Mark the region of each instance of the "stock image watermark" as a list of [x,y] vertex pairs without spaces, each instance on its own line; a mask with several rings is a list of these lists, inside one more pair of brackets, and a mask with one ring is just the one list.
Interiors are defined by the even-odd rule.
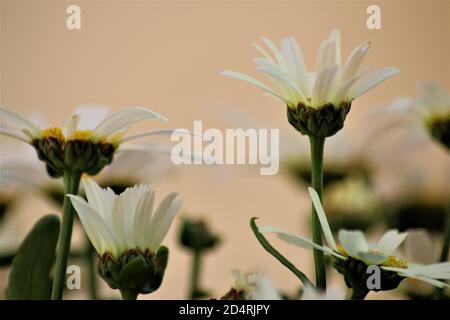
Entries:
[[240,128],[228,129],[223,132],[216,128],[210,128],[203,131],[203,122],[198,120],[193,123],[194,129],[192,135],[188,129],[181,128],[174,131],[171,136],[172,141],[177,142],[171,150],[171,161],[176,165],[180,165],[184,164],[191,165],[198,165],[202,164],[211,165],[260,165],[260,175],[275,175],[279,169],[279,129],[244,129]]

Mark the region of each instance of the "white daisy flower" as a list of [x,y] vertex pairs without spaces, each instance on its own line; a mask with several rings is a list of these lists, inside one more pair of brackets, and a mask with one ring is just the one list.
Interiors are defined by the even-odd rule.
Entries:
[[100,257],[107,253],[111,254],[115,259],[119,259],[124,252],[136,249],[142,252],[156,253],[168,231],[174,217],[181,205],[181,201],[177,200],[177,193],[170,193],[162,200],[157,209],[153,211],[155,192],[151,185],[141,185],[126,189],[123,193],[117,195],[109,188],[103,189],[98,186],[96,182],[90,179],[82,179],[87,198],[87,202],[79,196],[68,195],[75,209],[90,240]]
[[[316,73],[308,73],[301,48],[293,37],[289,37],[282,40],[280,49],[269,39],[262,37],[261,39],[270,50],[272,55],[258,45],[254,45],[263,57],[255,59],[257,70],[265,74],[275,85],[275,89],[247,75],[234,71],[222,71],[223,75],[234,77],[254,85],[274,97],[286,103],[288,107],[288,118],[290,123],[303,134],[325,136],[331,136],[341,128],[346,115],[350,109],[351,102],[387,79],[399,73],[398,69],[392,67],[371,71],[367,67],[360,71],[361,64],[369,49],[369,42],[364,42],[354,49],[345,63],[341,59],[341,43],[339,30],[333,30],[328,38],[321,43],[316,59]],[[323,109],[328,111],[320,116],[326,118],[329,123],[325,126],[318,120],[310,121],[314,112]]]
[[344,261],[350,258],[363,262],[366,266],[377,265],[381,266],[381,270],[390,271],[396,273],[401,277],[413,278],[430,283],[438,287],[449,286],[440,280],[445,280],[450,279],[450,262],[425,265],[412,264],[393,255],[394,251],[398,248],[407,237],[407,233],[400,233],[396,230],[388,230],[380,239],[376,244],[370,245],[361,231],[357,230],[340,230],[338,234],[340,245],[336,244],[318,195],[314,189],[308,188],[321,225],[324,236],[328,246],[321,246],[306,238],[298,235],[294,235],[278,228],[268,226],[260,229],[261,233],[275,233],[281,239],[289,243],[311,250],[315,248],[322,251],[326,254],[334,257],[338,260]]
[[238,292],[242,294],[245,300],[281,300],[281,297],[272,280],[267,276],[263,274],[259,273],[252,273],[246,274],[235,269],[232,273],[235,279],[234,289]]
[[400,115],[404,115],[411,118],[415,122],[419,122],[429,133],[432,137],[448,148],[450,148],[450,96],[448,91],[434,82],[429,81],[425,81],[420,83],[418,88],[419,92],[419,97],[415,98],[404,97],[398,98],[392,102],[389,108],[392,114]]

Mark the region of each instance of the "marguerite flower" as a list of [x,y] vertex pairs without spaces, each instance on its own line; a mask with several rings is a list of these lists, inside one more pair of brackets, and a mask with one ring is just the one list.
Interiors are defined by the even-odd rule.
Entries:
[[155,291],[161,283],[167,262],[168,250],[161,245],[181,204],[177,197],[177,193],[170,193],[163,199],[155,211],[153,210],[155,193],[154,189],[149,185],[140,185],[127,189],[118,196],[110,188],[102,189],[92,179],[83,179],[84,188],[86,193],[87,201],[79,196],[68,195],[91,242],[101,259],[99,266],[100,274],[112,288],[119,288],[123,294],[149,293]]
[[422,82],[419,86],[419,97],[415,98],[409,98],[405,97],[399,98],[393,101],[389,109],[395,113],[402,112],[406,115],[413,115],[414,119],[419,121],[427,130],[434,139],[450,149],[450,96],[447,90],[433,82]]
[[249,273],[247,274],[237,270],[233,270],[232,274],[235,279],[235,283],[233,287],[222,299],[229,300],[281,300],[281,296],[275,286],[272,280],[267,276],[261,273]]
[[0,117],[7,122],[0,127],[0,133],[30,144],[36,149],[40,159],[46,163],[49,174],[54,177],[62,176],[66,170],[77,171],[91,175],[97,174],[103,167],[111,162],[115,152],[122,144],[131,140],[160,133],[166,130],[158,130],[135,134],[125,135],[125,130],[131,125],[144,120],[159,120],[168,121],[165,117],[148,109],[140,107],[131,107],[120,110],[107,116],[94,127],[87,127],[81,124],[91,123],[92,112],[83,119],[79,114],[75,114],[68,120],[63,122],[62,127],[52,127],[42,130],[38,125],[33,123],[21,115],[0,105]]
[[370,275],[367,271],[367,267],[374,265],[380,266],[382,273],[381,290],[390,290],[396,288],[403,278],[413,278],[430,283],[438,287],[449,286],[440,280],[450,279],[450,262],[427,265],[421,265],[409,263],[405,260],[395,256],[394,251],[400,246],[407,236],[407,233],[401,233],[393,229],[386,232],[377,243],[370,246],[361,230],[340,230],[338,234],[340,245],[336,244],[318,195],[314,189],[308,188],[315,208],[328,246],[321,246],[306,238],[298,235],[294,235],[278,228],[268,226],[260,229],[261,233],[275,233],[281,239],[287,242],[310,250],[315,249],[321,250],[326,254],[336,258],[334,265],[337,270],[344,275],[348,287],[358,291],[368,293],[366,281]]
[[397,69],[392,67],[371,71],[367,68],[360,71],[361,64],[369,49],[369,42],[364,42],[354,49],[345,63],[341,59],[341,43],[339,30],[333,30],[328,38],[321,43],[316,59],[316,74],[308,73],[301,48],[293,37],[286,38],[282,40],[280,49],[269,39],[262,37],[261,39],[271,51],[273,56],[261,47],[255,44],[255,48],[261,53],[262,57],[255,60],[258,66],[257,70],[263,73],[274,82],[276,88],[274,89],[247,75],[234,71],[223,71],[222,74],[242,80],[254,85],[287,104],[288,120],[297,130],[306,135],[327,137],[333,135],[342,128],[346,116],[349,111],[353,100],[362,95],[387,79],[399,73]]

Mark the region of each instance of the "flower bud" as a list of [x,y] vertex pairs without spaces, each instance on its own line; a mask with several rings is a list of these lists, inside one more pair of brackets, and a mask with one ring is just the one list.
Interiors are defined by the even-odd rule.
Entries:
[[182,223],[179,241],[185,247],[192,250],[197,251],[201,251],[211,249],[217,245],[219,241],[219,237],[212,233],[208,228],[207,224],[203,220],[184,219]]
[[450,149],[450,116],[446,116],[448,117],[437,117],[431,120],[428,124],[429,131],[432,137],[443,145],[448,149]]
[[289,123],[298,131],[302,134],[305,135],[317,137],[328,137],[333,135],[343,128],[346,117],[351,107],[351,102],[343,102],[337,107],[331,104],[328,104],[318,109],[300,104],[293,108],[291,107],[287,107],[287,115]]
[[119,259],[115,259],[110,253],[105,253],[100,259],[98,267],[100,275],[112,289],[119,289],[123,296],[132,296],[136,297],[139,294],[147,294],[156,291],[161,285],[168,260],[168,249],[163,246],[159,248],[156,254],[152,254],[150,251],[142,252],[138,249],[132,249],[122,254]]

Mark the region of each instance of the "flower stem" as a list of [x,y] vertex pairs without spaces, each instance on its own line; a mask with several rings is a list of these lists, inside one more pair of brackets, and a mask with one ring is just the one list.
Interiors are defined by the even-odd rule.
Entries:
[[137,300],[138,293],[136,291],[128,290],[120,290],[121,296],[122,296],[122,300]]
[[[325,141],[325,137],[310,136],[311,166],[311,180],[312,188],[314,188],[318,194],[320,199],[322,199],[323,187],[323,154]],[[317,288],[326,289],[326,275],[324,254],[321,250],[314,249],[314,256],[316,279],[316,284]],[[314,243],[322,246],[322,229],[316,212],[313,205],[312,208],[312,230]]]
[[95,251],[86,234],[86,243],[85,254],[86,262],[88,269],[88,270],[89,292],[91,301],[92,300],[96,300],[98,299],[97,288],[97,276],[96,272],[95,255]]
[[198,297],[199,289],[199,280],[201,265],[201,254],[199,250],[194,250],[193,253],[193,257],[191,275],[191,284],[190,295],[190,299],[195,299]]
[[[53,283],[51,297],[52,300],[61,300],[63,296],[63,290],[65,282],[67,265],[69,255],[72,232],[74,210],[69,198],[68,197],[64,197],[61,229],[59,238]],[[81,172],[74,172],[66,171],[64,174],[65,195],[70,194],[77,194],[81,177]]]
[[369,291],[365,290],[359,290],[351,289],[350,288],[351,292],[350,300],[364,300],[367,295]]
[[[444,237],[442,250],[440,258],[440,262],[445,262],[448,260],[448,256],[450,245],[450,205],[448,208],[446,225],[445,225],[443,237]],[[444,293],[444,288],[437,288],[436,291],[436,299],[442,300]]]

